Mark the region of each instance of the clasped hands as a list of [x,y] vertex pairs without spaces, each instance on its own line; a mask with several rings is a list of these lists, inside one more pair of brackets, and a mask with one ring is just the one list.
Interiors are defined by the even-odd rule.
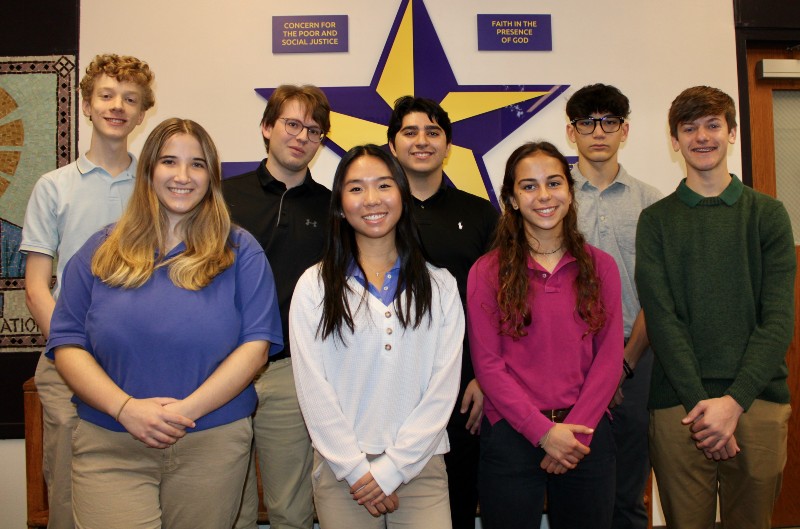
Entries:
[[590,453],[590,448],[577,440],[574,434],[592,434],[595,430],[582,425],[562,423],[555,423],[539,441],[540,447],[544,449],[546,453],[539,466],[548,473],[557,474],[562,474],[576,467],[583,458]]
[[704,453],[705,457],[719,461],[723,461],[736,456],[740,450],[734,434],[739,418],[744,410],[731,396],[727,395],[719,398],[713,398],[700,401],[682,420],[682,424],[689,426],[696,447]]
[[372,516],[376,517],[393,512],[399,507],[399,500],[396,492],[387,496],[380,487],[370,472],[367,472],[349,489],[353,500],[359,504],[364,506]]
[[195,422],[187,416],[191,413],[183,408],[187,407],[182,400],[165,397],[152,397],[154,398],[138,399],[132,398],[124,405],[117,419],[133,437],[150,447],[163,449],[173,445],[186,434],[186,428],[195,428]]

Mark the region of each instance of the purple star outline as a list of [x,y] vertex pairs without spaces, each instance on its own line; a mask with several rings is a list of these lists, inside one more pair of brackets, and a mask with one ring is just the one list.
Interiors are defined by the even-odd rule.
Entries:
[[[453,143],[472,151],[491,202],[498,208],[498,201],[483,159],[484,155],[561,94],[570,85],[459,85],[455,77],[423,1],[419,0],[403,0],[400,6],[370,85],[363,87],[321,87],[335,112],[383,125],[387,125],[393,108],[377,94],[377,88],[409,2],[413,2],[413,23],[414,96],[431,98],[439,103],[451,92],[486,92],[527,91],[548,92],[544,95],[533,97],[519,103],[488,112],[453,123]],[[329,139],[325,144],[341,156],[345,150]],[[267,100],[274,88],[257,88],[256,92]]]

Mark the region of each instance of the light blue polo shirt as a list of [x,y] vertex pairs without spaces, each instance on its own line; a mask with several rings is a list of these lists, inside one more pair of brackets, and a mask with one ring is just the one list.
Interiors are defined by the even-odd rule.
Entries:
[[61,285],[61,279],[64,267],[69,260],[91,236],[106,225],[116,222],[123,212],[133,192],[137,160],[130,152],[131,164],[121,173],[114,178],[103,168],[92,163],[84,154],[75,162],[45,174],[36,183],[27,205],[20,249],[24,253],[35,252],[51,256],[57,260],[56,276],[57,280],[53,295],[57,298]]

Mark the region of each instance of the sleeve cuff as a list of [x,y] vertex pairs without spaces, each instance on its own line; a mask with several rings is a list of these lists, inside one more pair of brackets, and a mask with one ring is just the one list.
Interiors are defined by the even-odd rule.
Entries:
[[750,391],[746,388],[731,386],[724,394],[731,397],[747,412],[757,396],[754,391]]
[[553,424],[543,415],[540,412],[536,411],[523,424],[519,432],[535,446],[539,447],[539,440],[552,428]]
[[26,254],[31,253],[37,253],[45,255],[54,258],[56,257],[56,251],[52,249],[45,247],[41,246],[37,246],[30,244],[21,244],[19,248],[19,252]]
[[681,400],[687,413],[691,411],[701,400],[705,400],[709,398],[708,394],[703,390],[701,390],[687,395],[685,401],[682,397]]
[[239,345],[249,342],[262,340],[267,341],[270,345],[268,353],[269,356],[275,355],[284,349],[283,336],[273,333],[256,331],[244,334],[239,337]]
[[48,341],[45,352],[45,356],[51,360],[55,360],[55,349],[60,346],[73,346],[84,350],[89,351],[88,346],[84,336],[62,336],[56,339]]
[[384,454],[371,461],[370,468],[373,477],[380,487],[384,494],[389,495],[393,493],[403,482],[403,477],[399,470],[394,464],[388,456]]
[[352,472],[345,477],[346,480],[351,487],[363,476],[370,471],[370,464],[365,457],[362,460]]

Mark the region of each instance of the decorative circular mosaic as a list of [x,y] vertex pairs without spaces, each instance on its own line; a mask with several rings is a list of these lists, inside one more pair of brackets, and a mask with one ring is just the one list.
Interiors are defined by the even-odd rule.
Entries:
[[[22,147],[24,140],[24,130],[22,120],[16,120],[0,126],[0,147]],[[20,160],[21,154],[21,149],[15,149],[11,150],[0,150],[0,172],[9,175],[14,175]],[[18,107],[16,102],[11,95],[0,87],[0,120],[6,116]],[[0,195],[1,197],[10,184],[9,180],[0,174]]]

